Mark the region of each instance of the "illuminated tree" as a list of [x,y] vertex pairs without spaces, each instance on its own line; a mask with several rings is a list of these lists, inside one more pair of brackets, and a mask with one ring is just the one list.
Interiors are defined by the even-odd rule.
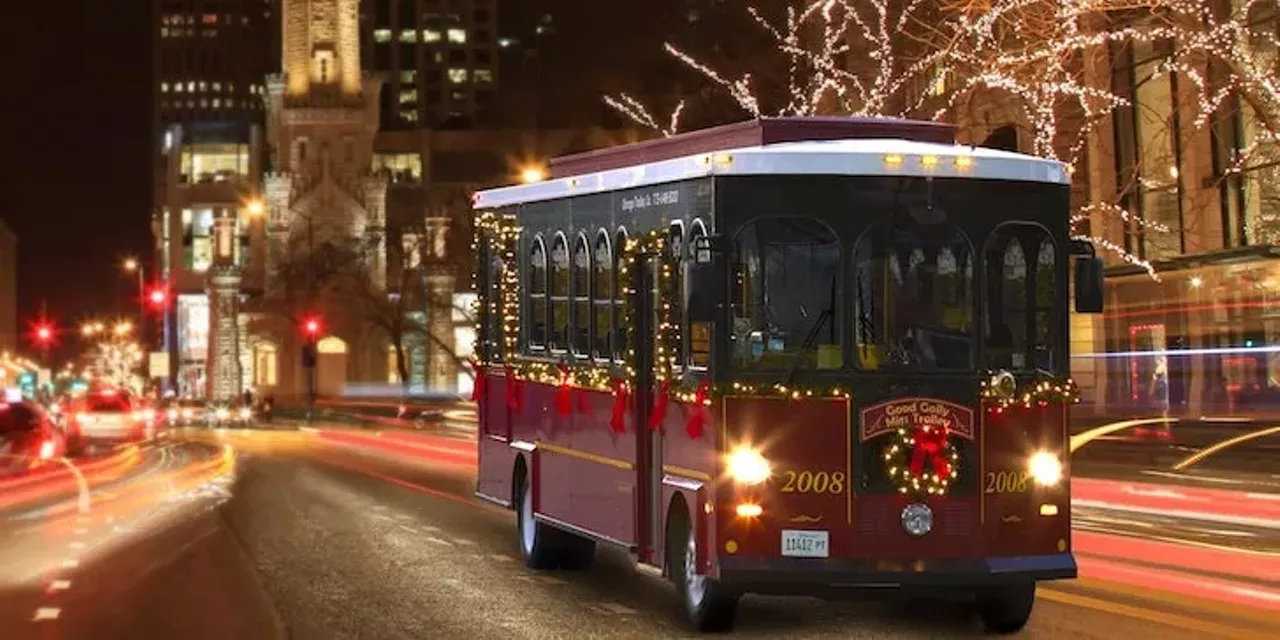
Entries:
[[139,345],[131,341],[121,340],[111,340],[100,343],[92,354],[90,368],[94,378],[105,381],[109,386],[130,389],[136,392],[142,392],[144,382],[139,370],[143,361],[143,353]]
[[[1280,143],[1280,70],[1277,66],[1276,0],[1254,0],[1212,3],[1190,0],[805,0],[791,3],[781,20],[771,20],[753,6],[746,10],[775,43],[787,74],[779,86],[762,87],[753,73],[724,74],[671,42],[664,46],[671,56],[725,93],[748,116],[837,114],[948,119],[972,135],[994,105],[1025,133],[1032,153],[1060,160],[1077,170],[1091,135],[1119,108],[1132,105],[1111,87],[1113,67],[1107,51],[1140,45],[1169,52],[1152,61],[1140,61],[1149,76],[1171,72],[1195,86],[1198,99],[1175,109],[1193,114],[1192,127],[1208,127],[1226,114],[1248,113],[1244,144],[1232,150],[1224,174],[1251,174],[1252,193],[1262,200],[1280,200],[1276,189]],[[1156,165],[1174,163],[1147,155],[1141,166],[1128,171],[1135,184],[1118,188],[1116,201],[1080,198],[1072,222],[1112,218],[1149,237],[1169,230],[1164,224],[1132,215],[1121,197],[1153,186]],[[635,122],[669,136],[679,130],[682,102],[667,119],[656,116],[632,95],[606,96],[605,102]],[[1280,212],[1264,205],[1254,238],[1280,240]],[[1150,264],[1095,233],[1090,240],[1155,275]],[[1172,136],[1187,136],[1184,123]],[[1147,124],[1175,129],[1171,122]]]

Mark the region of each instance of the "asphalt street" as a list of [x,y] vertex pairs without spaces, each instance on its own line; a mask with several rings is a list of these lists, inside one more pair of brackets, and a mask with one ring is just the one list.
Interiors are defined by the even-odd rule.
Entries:
[[[655,576],[636,570],[625,555],[602,549],[592,571],[533,574],[519,562],[512,514],[472,500],[474,469],[447,461],[416,462],[326,440],[302,431],[190,432],[114,464],[112,473],[85,472],[90,499],[83,505],[76,490],[3,507],[0,553],[0,638],[191,638],[374,638],[689,638],[672,588]],[[1085,579],[1042,587],[1036,613],[1022,638],[1263,638],[1280,628],[1279,616],[1252,609],[1151,592],[1120,584]],[[736,636],[763,638],[959,638],[984,636],[976,620],[960,605],[919,602],[838,601],[748,597],[740,610]]]

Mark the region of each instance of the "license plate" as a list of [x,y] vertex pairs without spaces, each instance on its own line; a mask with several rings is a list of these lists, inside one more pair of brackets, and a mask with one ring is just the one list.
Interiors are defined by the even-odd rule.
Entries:
[[830,555],[829,544],[829,532],[825,531],[791,530],[783,530],[781,534],[781,547],[782,555],[788,557],[826,558]]

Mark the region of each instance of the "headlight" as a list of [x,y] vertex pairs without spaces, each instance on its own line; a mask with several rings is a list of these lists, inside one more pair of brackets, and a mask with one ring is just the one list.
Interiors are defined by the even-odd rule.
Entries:
[[244,420],[248,420],[251,419],[253,414],[251,409],[244,408],[239,411],[239,417]]
[[172,420],[177,420],[179,413],[175,410],[170,410],[167,414],[169,420],[174,421]]
[[1039,486],[1052,486],[1058,484],[1062,478],[1062,465],[1057,456],[1047,452],[1038,452],[1031,456],[1028,462],[1028,473]]
[[185,419],[191,419],[194,417],[195,413],[192,409],[186,409],[182,411],[182,417]]
[[771,471],[769,463],[758,451],[748,448],[739,448],[729,455],[727,463],[727,471],[730,477],[742,484],[752,485],[762,483],[770,477]]
[[215,416],[217,420],[225,420],[229,418],[230,414],[228,410],[224,408],[220,408],[215,411]]

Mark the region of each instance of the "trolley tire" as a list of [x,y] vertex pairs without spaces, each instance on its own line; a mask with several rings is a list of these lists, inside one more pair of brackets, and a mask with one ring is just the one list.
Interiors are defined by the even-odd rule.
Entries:
[[517,523],[518,542],[523,560],[528,568],[535,570],[550,570],[559,567],[564,555],[564,549],[560,542],[562,535],[558,530],[533,518],[532,494],[528,477],[524,475],[519,482],[518,499],[515,510]]
[[729,591],[719,581],[707,576],[699,576],[692,580],[688,578],[690,572],[696,572],[697,539],[685,509],[677,509],[669,517],[665,555],[668,575],[673,582],[680,596],[691,625],[699,632],[726,632],[732,630],[735,620],[737,607],[741,594]]
[[988,631],[997,634],[1011,634],[1022,630],[1030,619],[1034,606],[1036,594],[1036,582],[1025,583],[979,588],[976,594],[976,605],[979,616]]
[[594,563],[596,548],[596,541],[576,534],[552,528],[560,539],[561,548],[560,568],[567,571],[588,571]]

